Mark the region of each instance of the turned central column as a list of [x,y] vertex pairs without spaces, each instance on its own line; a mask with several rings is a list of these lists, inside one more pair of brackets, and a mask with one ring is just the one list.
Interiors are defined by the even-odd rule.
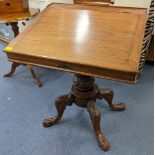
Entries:
[[96,100],[96,96],[99,90],[97,85],[95,83],[95,78],[88,76],[81,75],[77,74],[75,74],[74,77],[73,85],[71,89],[71,95],[72,93],[74,97],[75,95],[75,102],[74,100],[75,104],[76,104],[81,107],[85,107],[86,108],[88,103],[91,99],[95,101]]

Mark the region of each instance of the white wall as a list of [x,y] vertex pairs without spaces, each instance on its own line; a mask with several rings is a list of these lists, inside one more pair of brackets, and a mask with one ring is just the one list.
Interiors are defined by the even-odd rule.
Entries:
[[[133,7],[148,8],[149,8],[151,1],[152,0],[115,0],[114,6],[120,6]],[[47,5],[54,2],[61,3],[68,3],[72,4],[73,2],[73,0],[29,0],[30,6],[30,7],[34,7],[37,8],[35,7],[39,8],[37,7],[41,8],[41,10],[47,6],[45,5]]]
[[118,6],[134,7],[147,8],[151,7],[150,6],[151,2],[151,0],[115,0],[115,4],[113,5]]
[[46,7],[48,4],[48,0],[29,0],[29,7],[32,8],[38,8],[42,11],[45,7],[46,9]]
[[[151,0],[115,0],[115,4],[113,5],[118,6],[134,7],[147,8],[151,7],[150,6],[151,2]],[[72,5],[73,1],[74,0],[46,0],[50,3],[49,4],[53,2],[64,3],[71,3]]]
[[73,0],[48,0],[49,4],[54,2],[61,3],[66,3],[73,4]]

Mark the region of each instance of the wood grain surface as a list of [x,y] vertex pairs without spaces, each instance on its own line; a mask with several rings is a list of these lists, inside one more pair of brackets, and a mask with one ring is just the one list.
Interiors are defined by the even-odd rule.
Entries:
[[135,82],[135,75],[137,74],[140,57],[143,38],[144,34],[146,19],[146,9],[127,8],[104,6],[57,4],[52,4],[45,9],[28,28],[9,44],[10,50],[7,48],[4,50],[7,54],[10,61],[33,64],[37,65],[81,74],[127,82]]
[[28,4],[28,0],[0,0],[0,15],[2,13],[6,13],[19,12],[28,11],[29,5]]
[[18,12],[14,13],[16,12],[10,13],[6,13],[0,14],[0,23],[3,23],[16,22],[27,19],[38,14],[39,12],[39,10],[37,9],[32,9],[34,8],[30,9],[29,11],[23,12],[18,13],[20,12]]

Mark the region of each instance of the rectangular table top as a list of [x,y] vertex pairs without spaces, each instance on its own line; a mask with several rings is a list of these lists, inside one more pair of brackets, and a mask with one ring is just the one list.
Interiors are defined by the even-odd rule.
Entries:
[[30,64],[62,70],[92,76],[128,82],[134,82],[136,74],[137,74],[145,28],[146,20],[146,9],[127,8],[104,6],[75,5],[67,4],[52,4],[36,17],[35,21],[6,47],[4,51],[7,52],[8,59],[11,61]]

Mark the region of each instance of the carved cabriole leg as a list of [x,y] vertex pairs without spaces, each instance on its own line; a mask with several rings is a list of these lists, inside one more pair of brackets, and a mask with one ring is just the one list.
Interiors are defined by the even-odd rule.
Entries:
[[3,76],[5,77],[11,77],[16,70],[17,67],[21,65],[21,64],[13,62],[11,67],[11,71],[8,73]]
[[39,79],[37,78],[36,74],[33,69],[32,66],[33,65],[27,65],[27,67],[29,70],[31,74],[33,79],[34,79],[35,83],[38,87],[41,87],[41,83]]
[[73,101],[74,99],[72,95],[68,94],[66,95],[64,95],[57,98],[55,102],[55,106],[57,110],[57,114],[58,112],[57,116],[45,119],[43,122],[43,126],[46,127],[50,127],[55,124],[59,122],[63,115],[64,111],[65,110],[67,105],[71,106],[74,101]]
[[[26,65],[29,70],[31,74],[33,79],[34,79],[35,83],[38,87],[41,87],[41,83],[39,79],[37,77],[32,67],[32,65]],[[15,72],[17,67],[21,65],[22,65],[22,64],[14,62],[13,62],[11,66],[11,71],[10,72],[5,74],[4,77],[11,77]]]
[[107,140],[105,136],[103,134],[100,127],[100,113],[96,106],[94,101],[93,100],[89,102],[88,101],[87,109],[90,115],[90,116],[93,126],[96,136],[97,139],[100,147],[103,149],[101,150],[108,151],[110,147],[110,145]]
[[117,111],[121,111],[125,110],[125,104],[124,103],[114,104],[112,103],[113,97],[113,93],[114,95],[113,90],[109,89],[107,89],[101,88],[103,89],[99,89],[99,91],[97,95],[97,98],[100,99],[105,99],[112,110]]

